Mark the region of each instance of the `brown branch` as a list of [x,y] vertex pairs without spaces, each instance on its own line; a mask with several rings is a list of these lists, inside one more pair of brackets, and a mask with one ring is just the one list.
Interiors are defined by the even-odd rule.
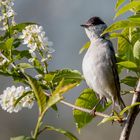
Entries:
[[[120,140],[129,140],[130,134],[136,118],[139,112],[140,111],[139,106],[134,106],[136,107],[131,108],[127,116],[126,122],[125,123],[123,127],[123,129],[121,133]],[[137,102],[140,102],[140,79],[139,79],[136,90],[135,94],[133,96],[132,103],[130,104],[133,104]]]

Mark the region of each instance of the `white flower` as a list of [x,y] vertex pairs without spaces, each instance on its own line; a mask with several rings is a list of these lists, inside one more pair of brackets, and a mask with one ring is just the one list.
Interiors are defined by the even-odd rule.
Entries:
[[44,80],[42,80],[42,83],[45,85],[48,83]]
[[41,74],[39,74],[34,76],[36,77],[34,78],[39,79],[43,77],[43,75]]
[[14,3],[13,0],[0,0],[0,18],[1,26],[2,26],[1,30],[7,30],[8,28],[8,24],[12,25],[13,26],[16,24],[15,21],[14,17],[16,14],[14,10],[13,11],[13,7]]
[[2,92],[4,93],[0,95],[0,104],[3,110],[5,110],[10,113],[15,112],[16,112],[20,111],[23,107],[30,108],[33,106],[34,102],[34,98],[33,94],[28,94],[24,97],[15,105],[16,100],[23,95],[23,93],[28,91],[31,90],[27,87],[25,88],[22,86],[18,86],[20,87],[11,86],[13,87],[8,87]]
[[47,50],[49,47],[47,46],[51,46],[49,45],[53,43],[50,43],[50,42],[46,36],[42,26],[34,25],[28,25],[28,27],[27,25],[23,31],[22,32],[22,36],[21,34],[19,38],[22,39],[23,39],[23,44],[27,44],[28,49],[29,47],[29,52],[32,54],[37,49],[43,50]]
[[32,58],[28,59],[29,64],[30,63],[33,63],[35,60],[35,58]]

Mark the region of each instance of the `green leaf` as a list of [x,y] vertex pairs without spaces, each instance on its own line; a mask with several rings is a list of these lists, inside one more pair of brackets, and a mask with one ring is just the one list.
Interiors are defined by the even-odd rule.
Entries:
[[134,43],[133,51],[133,55],[136,60],[138,65],[140,65],[140,40],[137,40],[135,44]]
[[54,92],[52,93],[55,94],[60,94],[60,95],[66,92],[71,89],[77,85],[77,83],[72,83],[65,85],[64,83],[64,79],[62,79],[62,80],[56,88]]
[[14,39],[12,38],[11,38],[7,39],[7,41],[5,43],[7,50],[9,50],[9,52],[12,48],[13,43]]
[[27,63],[19,63],[18,66],[19,68],[26,69],[34,68],[31,64]]
[[0,50],[4,50],[9,51],[13,48],[12,47],[14,39],[12,38],[7,39],[5,42],[0,42]]
[[124,34],[118,33],[111,33],[110,36],[110,38],[124,38],[124,39],[126,38],[122,35]]
[[21,42],[21,40],[17,38],[16,38],[13,43],[14,48],[16,48],[20,46]]
[[77,85],[77,83],[67,84],[69,85],[64,85],[64,80],[62,80],[58,85],[51,95],[50,96],[47,102],[46,106],[46,110],[47,110],[58,102],[63,99],[63,98],[62,94],[67,92],[67,91],[71,89]]
[[125,58],[127,60],[132,60],[133,56],[132,51],[132,45],[130,41],[129,42],[128,33],[128,29],[124,29],[121,33],[111,33],[110,37],[113,38],[118,38],[118,55],[119,57],[123,57],[123,60]]
[[81,73],[76,70],[67,69],[63,69],[63,70],[56,71],[55,73],[56,73],[52,81],[52,83],[56,84],[57,86],[61,80],[62,82],[62,78],[64,80],[63,84],[64,82],[64,85],[72,84],[73,83],[79,83],[83,80],[83,76],[82,78]]
[[46,130],[50,130],[55,131],[59,133],[63,134],[71,140],[79,140],[75,137],[77,136],[74,136],[71,132],[58,128],[52,127],[54,126],[48,126],[47,124],[46,129]]
[[4,42],[0,42],[0,51],[3,50],[5,50],[6,46],[5,48],[5,43]]
[[62,96],[60,91],[62,87],[63,83],[63,79],[56,88],[52,94],[50,94],[50,96],[47,102],[46,106],[46,110],[47,110],[51,107],[52,107],[58,102],[63,99],[63,96]]
[[19,137],[13,137],[9,139],[11,140],[34,140],[32,138],[23,136],[17,136]]
[[140,1],[133,1],[131,2],[130,2],[126,5],[124,6],[120,9],[119,9],[115,15],[115,18],[121,15],[122,14],[123,14],[128,11],[139,6],[140,6]]
[[137,66],[134,62],[128,61],[123,61],[116,64],[123,66],[121,67],[123,67],[130,70],[134,70],[134,72],[137,68]]
[[116,116],[109,116],[111,117],[107,117],[102,120],[98,125],[98,126],[105,123],[109,121],[114,121],[114,120],[119,118]]
[[117,2],[115,8],[116,9],[117,9],[126,1],[124,0],[117,0]]
[[[80,107],[89,109],[93,109],[93,107],[99,102],[99,98],[98,100],[94,92],[92,91],[94,90],[89,89],[85,89],[81,94],[76,100],[75,105]],[[93,118],[93,116],[89,114],[78,110],[74,110],[73,112],[73,116],[74,116],[77,128],[80,129],[89,123]],[[106,103],[104,108],[103,109],[102,105],[98,105],[96,109],[97,111],[102,112],[106,110],[110,105],[112,103]]]
[[125,77],[125,78],[121,80],[121,83],[125,84],[131,87],[135,87],[138,80],[138,78],[136,77],[129,76]]
[[37,101],[40,113],[44,112],[43,111],[46,107],[46,100],[47,98],[43,90],[36,80],[30,77],[31,76],[26,76],[31,87],[33,91]]
[[[129,28],[125,28],[121,33],[122,37],[119,37],[118,40],[118,50],[119,58],[120,56],[123,60],[134,61],[133,54],[132,55],[133,47],[132,43],[133,42],[129,41]],[[133,41],[134,39],[134,34],[133,32],[132,39]]]
[[46,104],[45,111],[46,111],[51,107],[52,107],[61,100],[63,99],[63,96],[58,93],[52,94],[54,93],[52,93],[48,100]]
[[140,15],[135,15],[128,17],[129,20],[135,22],[140,22]]
[[17,50],[13,50],[12,53],[15,57],[14,56],[14,60],[21,60],[23,58],[27,58],[27,59],[31,58],[31,55],[28,50],[23,50],[21,51]]
[[54,111],[58,111],[58,108],[56,104],[55,104],[51,106]]
[[53,78],[54,80],[55,74],[56,73],[51,73],[51,72],[45,75],[45,80],[48,82],[52,82]]
[[80,49],[79,54],[80,54],[84,51],[88,49],[90,46],[90,42],[88,42]]
[[140,102],[137,102],[124,108],[120,113],[120,115],[124,115],[125,112],[134,107],[138,105],[140,105]]
[[114,23],[105,30],[102,34],[107,34],[105,33],[112,32],[118,30],[125,29],[123,28],[135,27],[139,27],[140,25],[140,23],[138,22],[134,22],[127,20],[122,20],[118,21]]

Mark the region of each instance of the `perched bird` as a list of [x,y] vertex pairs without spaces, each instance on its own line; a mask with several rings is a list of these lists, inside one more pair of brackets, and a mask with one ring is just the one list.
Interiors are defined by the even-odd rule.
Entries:
[[90,40],[90,46],[87,51],[84,57],[82,65],[83,74],[85,78],[87,85],[96,92],[97,96],[98,94],[101,100],[105,98],[106,99],[111,99],[112,101],[112,109],[114,110],[114,106],[118,106],[121,111],[125,106],[120,94],[120,87],[119,78],[117,70],[116,59],[115,54],[112,43],[111,42],[108,38],[109,34],[106,34],[102,36],[101,35],[103,32],[107,27],[107,25],[98,17],[92,17],[84,24],[80,26],[84,27],[84,28],[87,35]]

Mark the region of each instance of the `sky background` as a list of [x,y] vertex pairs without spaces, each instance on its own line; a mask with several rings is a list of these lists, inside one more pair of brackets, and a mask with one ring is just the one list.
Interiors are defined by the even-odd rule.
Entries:
[[[79,50],[88,40],[83,29],[80,25],[93,16],[98,16],[102,18],[108,25],[113,23],[113,19],[115,12],[114,8],[115,6],[115,0],[53,0],[15,0],[15,9],[17,13],[16,19],[17,23],[29,21],[38,23],[43,26],[49,39],[55,43],[53,47],[56,51],[53,55],[53,60],[51,61],[49,69],[53,70],[65,68],[77,69],[77,70],[81,71],[81,67],[82,61],[84,54],[79,55]],[[118,140],[121,131],[121,127],[116,124],[107,123],[98,127],[97,125],[101,119],[101,118],[94,119],[91,123],[81,130],[80,135],[76,129],[71,109],[65,106],[60,104],[58,113],[51,110],[47,113],[45,120],[47,124],[53,125],[59,128],[63,128],[68,130],[72,132],[81,140]],[[35,125],[38,113],[35,105],[32,110],[26,109],[16,114],[10,114],[0,109],[0,140],[9,140],[13,136],[26,135],[30,135],[31,129],[32,131]],[[64,136],[55,132],[45,132],[40,138],[39,140],[65,140],[68,139]],[[84,83],[78,87],[70,92],[65,96],[67,101],[74,103],[75,99],[79,96],[80,92],[87,85]],[[6,87],[14,84],[11,79],[8,79],[4,77],[0,77],[0,89],[1,93]],[[130,139],[135,140],[139,140],[140,135],[139,131],[140,121],[137,120],[132,133]]]

